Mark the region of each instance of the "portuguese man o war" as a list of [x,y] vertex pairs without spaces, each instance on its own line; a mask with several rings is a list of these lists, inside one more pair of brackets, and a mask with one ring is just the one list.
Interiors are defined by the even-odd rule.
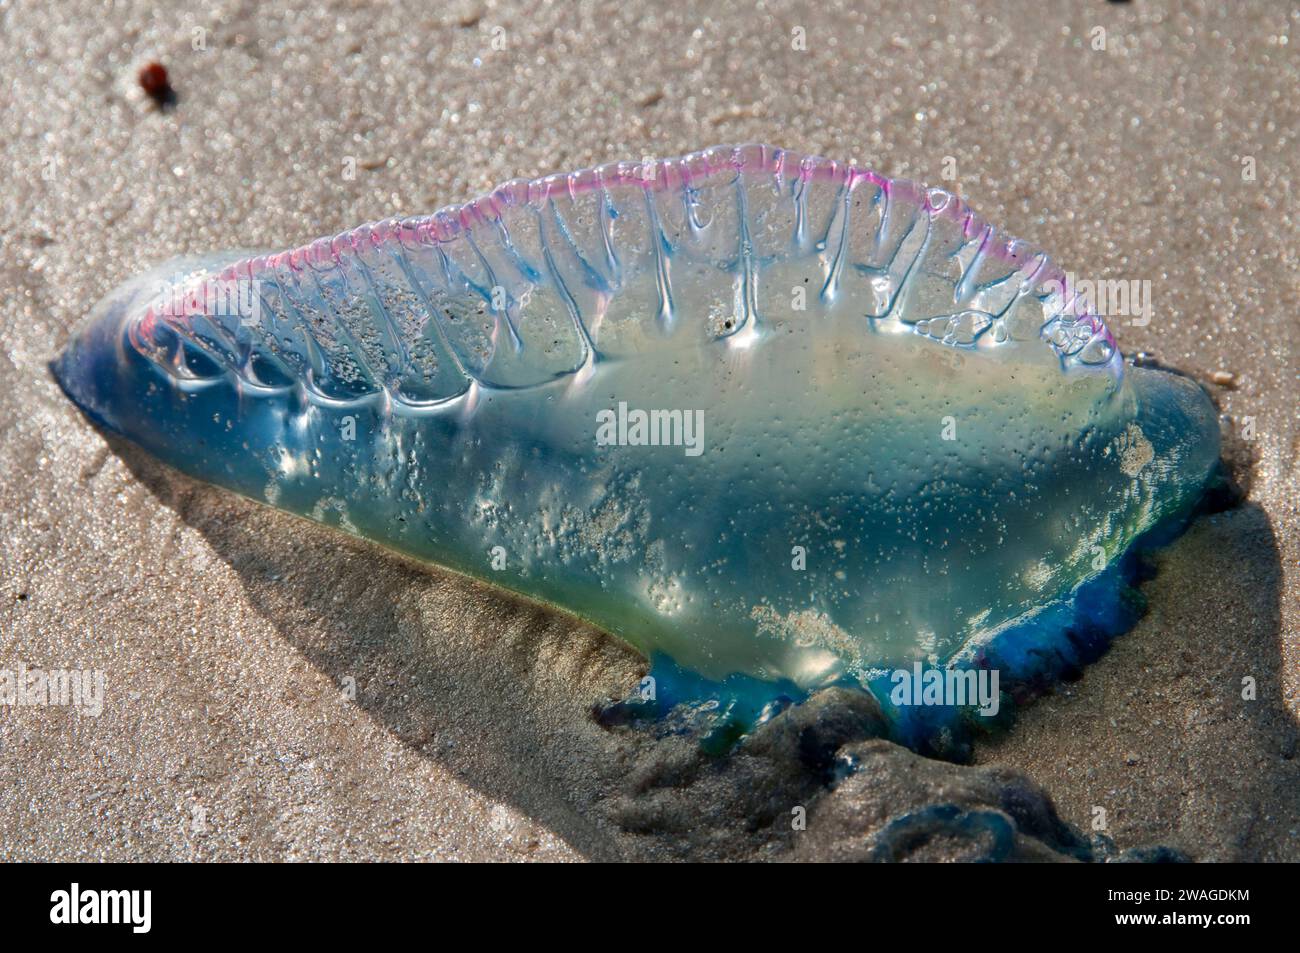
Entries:
[[[1218,415],[1198,384],[1162,369],[1126,366],[1110,332],[1046,255],[993,229],[956,196],[838,162],[757,144],[506,183],[484,198],[428,216],[372,224],[283,253],[237,251],[174,261],[127,283],[103,299],[53,368],[64,389],[89,416],[189,475],[569,611],[617,636],[652,658],[661,703],[715,693],[740,713],[833,684],[858,684],[874,693],[902,740],[917,746],[961,720],[997,711],[996,696],[1087,662],[1135,618],[1127,584],[1136,547],[1168,540],[1182,527],[1218,471]],[[995,696],[955,702],[942,691],[954,686]]]

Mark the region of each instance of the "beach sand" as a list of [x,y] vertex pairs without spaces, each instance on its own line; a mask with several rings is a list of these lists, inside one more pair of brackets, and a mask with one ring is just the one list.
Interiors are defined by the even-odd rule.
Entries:
[[[759,12],[731,3],[460,4],[367,10],[345,3],[100,4],[80,1],[0,8],[0,63],[6,65],[0,239],[0,667],[87,668],[106,674],[102,714],[23,706],[0,711],[0,859],[567,859],[633,857],[849,857],[857,837],[900,809],[948,794],[965,803],[1019,803],[1020,856],[1046,856],[1062,846],[1035,782],[1051,795],[1064,821],[1127,847],[1165,843],[1196,859],[1300,860],[1300,539],[1297,212],[1297,15],[1288,3],[881,3],[869,16],[837,3],[781,3]],[[1078,276],[1150,281],[1150,324],[1113,323],[1121,345],[1203,379],[1227,371],[1231,385],[1209,384],[1224,413],[1243,504],[1201,520],[1159,556],[1144,619],[1079,679],[1025,707],[1012,731],[977,744],[974,768],[926,762],[882,742],[856,742],[870,775],[829,795],[781,759],[792,726],[811,724],[831,752],[872,718],[847,703],[793,714],[721,768],[679,743],[596,723],[591,706],[632,692],[645,667],[634,653],[575,620],[191,481],[93,429],[60,391],[46,368],[94,301],[126,276],[173,255],[230,247],[286,247],[369,220],[428,212],[509,179],[744,141],[765,141],[952,188],[995,224],[1046,249]],[[138,68],[156,58],[169,69],[176,102],[160,111],[136,85]],[[797,798],[810,797],[809,837],[746,831],[750,817],[778,827]]]

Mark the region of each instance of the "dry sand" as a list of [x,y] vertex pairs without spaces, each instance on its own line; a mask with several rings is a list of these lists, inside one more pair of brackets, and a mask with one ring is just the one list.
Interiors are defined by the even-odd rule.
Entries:
[[[1148,327],[1116,326],[1121,345],[1200,376],[1232,371],[1235,388],[1213,387],[1235,433],[1254,419],[1239,454],[1246,504],[1200,522],[1162,555],[1146,618],[1079,681],[1029,707],[1011,734],[977,749],[977,762],[1021,769],[1052,792],[1064,819],[1089,832],[1098,807],[1118,844],[1169,843],[1200,859],[1300,859],[1296,725],[1300,704],[1300,585],[1296,194],[1298,15],[1290,3],[882,3],[869,15],[837,3],[748,5],[717,3],[451,4],[363,10],[346,3],[99,4],[80,2],[0,4],[5,179],[0,193],[0,664],[104,669],[107,698],[99,718],[33,707],[0,711],[0,859],[560,859],[625,856],[753,856],[718,820],[714,841],[664,842],[629,829],[689,818],[699,799],[646,811],[645,791],[672,778],[672,757],[601,728],[587,715],[594,700],[629,693],[643,668],[636,656],[579,623],[186,480],[93,430],[59,391],[45,368],[92,302],[130,272],[172,255],[233,246],[288,246],[368,220],[430,211],[504,181],[629,157],[673,155],[720,142],[767,141],[953,187],[995,223],[1048,249],[1080,277],[1149,279],[1156,309]],[[137,68],[156,57],[170,68],[178,102],[162,113],[134,86]],[[1258,699],[1241,700],[1242,677],[1257,679]],[[963,775],[983,792],[1000,774]]]

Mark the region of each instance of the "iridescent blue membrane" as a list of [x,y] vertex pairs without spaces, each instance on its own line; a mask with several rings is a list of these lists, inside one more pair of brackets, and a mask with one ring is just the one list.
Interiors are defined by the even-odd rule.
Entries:
[[953,711],[891,704],[890,673],[913,666],[998,669],[1003,688],[1084,664],[1131,621],[1123,566],[1138,544],[1174,532],[1199,500],[1219,458],[1216,414],[1200,387],[1172,373],[1126,366],[1102,320],[1083,309],[1064,272],[1042,254],[995,231],[952,194],[760,145],[507,184],[486,198],[424,218],[374,224],[282,254],[228,253],[170,263],[119,288],[100,303],[54,367],[65,391],[94,419],[198,478],[577,613],[655,658],[669,697],[719,693],[752,719],[773,699],[847,681],[874,691],[906,740],[926,739],[953,720]]

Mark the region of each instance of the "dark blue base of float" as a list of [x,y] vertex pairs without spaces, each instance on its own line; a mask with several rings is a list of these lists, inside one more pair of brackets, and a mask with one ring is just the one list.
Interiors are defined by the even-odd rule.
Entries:
[[[1007,728],[1014,719],[1017,706],[1051,690],[1057,683],[1080,679],[1086,666],[1099,658],[1117,637],[1130,630],[1145,611],[1145,599],[1135,586],[1152,575],[1148,554],[1176,538],[1201,508],[1170,519],[1139,537],[1121,558],[1077,587],[1069,596],[1047,606],[995,636],[967,659],[952,664],[951,668],[998,671],[1000,692],[996,715],[982,715],[975,705],[894,704],[892,672],[882,673],[863,684],[847,679],[838,684],[857,690],[868,690],[879,704],[889,726],[888,739],[924,755],[956,761],[968,760],[974,737]],[[631,698],[598,707],[597,718],[606,725],[637,723],[660,733],[685,733],[697,735],[704,750],[724,754],[749,731],[791,705],[803,702],[809,693],[788,681],[771,682],[738,673],[721,680],[709,680],[676,664],[670,657],[653,655],[646,690]]]

